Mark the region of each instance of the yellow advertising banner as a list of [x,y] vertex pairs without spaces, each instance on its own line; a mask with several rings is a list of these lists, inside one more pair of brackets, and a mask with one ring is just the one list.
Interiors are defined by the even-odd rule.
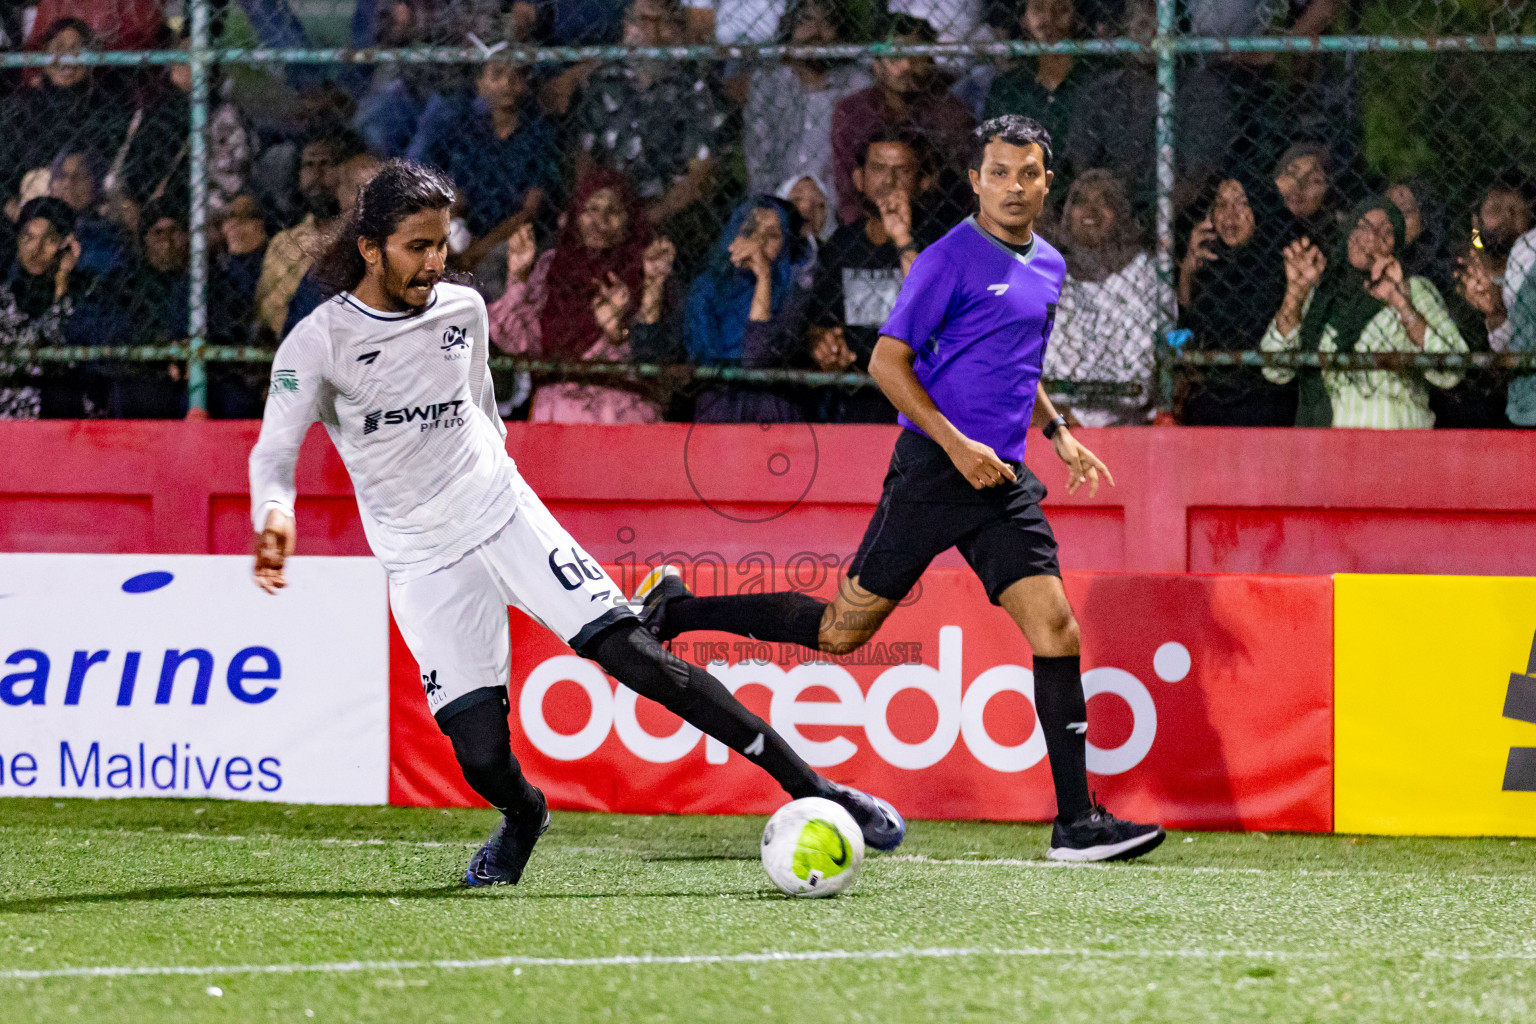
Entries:
[[1335,576],[1335,829],[1342,833],[1536,836],[1536,578],[1342,575]]

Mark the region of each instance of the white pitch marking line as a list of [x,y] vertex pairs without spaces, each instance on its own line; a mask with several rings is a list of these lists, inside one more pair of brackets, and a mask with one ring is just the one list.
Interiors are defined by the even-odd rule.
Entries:
[[1214,959],[1219,958],[1319,958],[1333,955],[1318,951],[1219,950],[1129,950],[1125,951],[1036,947],[1016,948],[963,947],[873,950],[776,951],[756,953],[665,955],[628,955],[580,958],[524,956],[516,955],[477,959],[401,960],[271,964],[130,966],[91,966],[53,969],[0,971],[0,980],[34,980],[69,977],[108,977],[249,974],[342,973],[428,969],[456,970],[507,967],[593,967],[785,963],[802,962],[895,960],[900,959],[943,959],[967,957],[1070,957]]
[[436,841],[369,839],[355,839],[332,837],[288,836],[273,834],[236,835],[232,834],[175,833],[155,830],[93,829],[76,826],[0,826],[0,832],[23,831],[82,833],[101,838],[134,837],[222,842],[290,842],[351,847],[379,847],[400,846],[416,848],[456,848],[476,849],[481,843],[459,843]]
[[[1307,960],[1335,958],[1333,951],[1220,949],[1108,950],[1037,947],[1009,948],[963,947],[940,947],[887,950],[774,951],[755,953],[666,955],[630,955],[578,958],[515,955],[476,959],[354,961],[311,963],[205,965],[94,966],[32,970],[0,970],[0,980],[33,980],[84,977],[198,976],[372,972],[432,969],[455,970],[519,967],[586,968],[686,965],[715,965],[988,957],[1011,958],[1155,959],[1218,960],[1235,959]],[[1481,960],[1536,961],[1536,952],[1500,952],[1481,954],[1430,950],[1415,954],[1426,960],[1471,961]]]
[[950,866],[1007,867],[1122,871],[1126,870],[1216,874],[1270,874],[1277,873],[1268,869],[1188,865],[1164,865],[1137,863],[1072,862],[1044,860],[1001,858],[939,858],[918,854],[881,854],[878,862],[898,862]]

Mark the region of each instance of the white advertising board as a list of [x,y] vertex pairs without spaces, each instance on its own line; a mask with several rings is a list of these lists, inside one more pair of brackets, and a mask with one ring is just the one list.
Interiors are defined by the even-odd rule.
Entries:
[[382,568],[373,558],[293,558],[288,564],[289,588],[270,596],[253,585],[249,556],[0,554],[0,796],[171,796],[372,805],[387,802],[389,727],[387,588]]

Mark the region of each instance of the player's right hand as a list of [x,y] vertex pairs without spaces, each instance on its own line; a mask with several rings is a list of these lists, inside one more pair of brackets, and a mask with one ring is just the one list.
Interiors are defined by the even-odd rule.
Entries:
[[294,553],[296,542],[296,524],[291,516],[279,509],[274,508],[269,511],[262,533],[256,537],[254,575],[256,584],[268,593],[273,594],[286,586],[284,567],[286,559]]
[[999,484],[1005,479],[1012,482],[1017,480],[1017,476],[1009,465],[998,457],[990,446],[964,437],[948,454],[956,467],[970,484],[977,489],[984,489]]

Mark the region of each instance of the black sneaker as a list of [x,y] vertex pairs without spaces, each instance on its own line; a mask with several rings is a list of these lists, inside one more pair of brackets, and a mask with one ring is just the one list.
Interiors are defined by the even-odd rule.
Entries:
[[550,816],[543,793],[535,788],[540,805],[520,823],[505,815],[486,843],[473,856],[466,871],[464,884],[468,887],[518,884],[537,840],[546,832],[550,824]]
[[862,831],[866,847],[884,851],[894,850],[903,841],[906,829],[905,820],[889,802],[856,789],[826,780],[819,795],[838,804],[848,811]]
[[669,602],[681,598],[689,598],[693,596],[682,581],[681,572],[677,566],[668,564],[655,568],[642,580],[631,599],[631,604],[644,627],[659,640],[671,640],[677,633],[666,631],[666,610]]
[[1096,802],[1070,823],[1064,824],[1058,819],[1054,824],[1049,858],[1057,861],[1080,862],[1126,860],[1141,856],[1157,847],[1167,835],[1160,825],[1137,823],[1118,819]]

